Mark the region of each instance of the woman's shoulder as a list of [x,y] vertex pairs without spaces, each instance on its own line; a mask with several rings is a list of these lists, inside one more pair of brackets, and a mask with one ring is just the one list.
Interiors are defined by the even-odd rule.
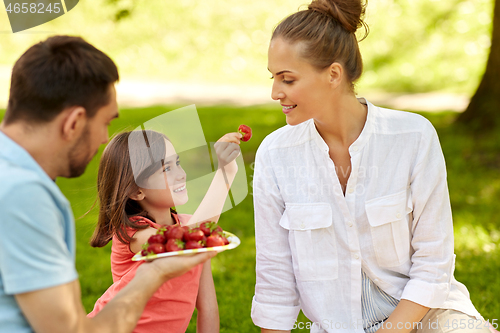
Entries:
[[292,126],[290,125],[286,125],[272,132],[266,136],[259,146],[258,150],[266,150],[275,148],[288,147],[296,145],[301,143],[311,138],[310,132],[311,128],[310,127],[313,122],[313,118],[296,125]]
[[398,134],[414,132],[418,132],[428,134],[435,132],[435,130],[432,124],[428,119],[421,115],[413,112],[404,111],[374,106],[373,105],[372,114],[373,132],[384,134]]

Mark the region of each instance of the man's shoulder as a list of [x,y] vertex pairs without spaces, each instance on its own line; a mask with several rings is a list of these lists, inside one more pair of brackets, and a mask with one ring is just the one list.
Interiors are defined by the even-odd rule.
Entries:
[[30,170],[17,166],[9,162],[4,160],[0,160],[0,183],[3,185],[0,189],[0,193],[7,190],[9,191],[20,186],[43,186],[39,176],[34,172]]
[[47,198],[51,196],[52,191],[43,179],[34,171],[16,166],[8,162],[0,161],[0,184],[3,184],[0,188],[0,199],[3,203],[6,199],[14,197],[18,194],[28,194],[30,198],[43,199],[45,195]]

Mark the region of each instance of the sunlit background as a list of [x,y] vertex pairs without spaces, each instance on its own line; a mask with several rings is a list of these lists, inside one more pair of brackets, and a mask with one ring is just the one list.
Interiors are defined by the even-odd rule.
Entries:
[[[205,84],[270,86],[266,57],[269,39],[273,28],[281,19],[300,8],[306,8],[304,0],[263,0],[243,1],[218,0],[144,1],[82,0],[74,10],[51,22],[14,35],[10,32],[10,28],[5,10],[0,10],[0,60],[1,94],[5,94],[6,79],[14,62],[26,48],[52,34],[65,34],[80,35],[107,53],[117,62],[124,82],[132,80]],[[419,92],[440,91],[471,95],[476,87],[483,71],[490,44],[492,0],[375,0],[368,3],[366,20],[371,30],[369,37],[360,44],[366,70],[358,85],[358,92]]]

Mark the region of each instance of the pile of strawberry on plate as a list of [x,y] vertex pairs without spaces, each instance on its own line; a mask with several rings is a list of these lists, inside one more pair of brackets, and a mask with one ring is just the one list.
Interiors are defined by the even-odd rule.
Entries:
[[155,235],[150,236],[147,243],[143,244],[143,250],[135,255],[133,260],[140,260],[153,259],[158,257],[210,251],[220,251],[234,248],[240,244],[239,239],[234,235],[224,230],[215,222],[204,222],[199,227],[191,228],[187,226],[181,226],[177,224],[164,227],[158,230]]

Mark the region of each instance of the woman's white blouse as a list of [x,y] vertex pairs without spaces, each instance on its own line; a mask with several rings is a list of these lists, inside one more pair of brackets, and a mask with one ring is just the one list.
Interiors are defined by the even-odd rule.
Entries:
[[295,126],[285,126],[268,135],[258,149],[255,163],[253,187],[256,237],[256,284],[252,307],[252,319],[257,326],[270,329],[289,330],[293,327],[300,309],[314,323],[312,332],[363,332],[361,297],[361,269],[383,290],[396,299],[406,299],[430,308],[449,308],[482,318],[470,301],[467,289],[453,278],[455,256],[454,251],[452,217],[447,184],[445,163],[436,131],[428,120],[417,114],[380,108],[366,102],[368,106],[367,120],[361,134],[349,148],[352,169],[344,197],[327,145],[317,131],[312,119]]

